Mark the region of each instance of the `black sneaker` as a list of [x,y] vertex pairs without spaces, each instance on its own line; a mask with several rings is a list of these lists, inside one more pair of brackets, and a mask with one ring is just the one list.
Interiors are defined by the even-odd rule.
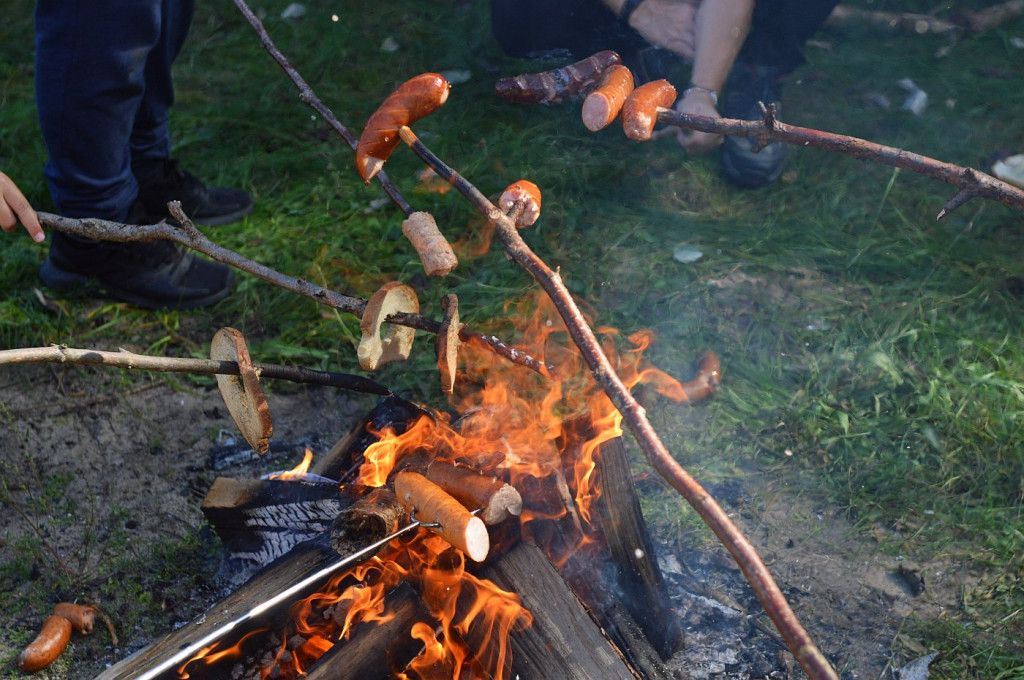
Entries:
[[146,166],[133,166],[139,185],[138,200],[145,209],[144,224],[156,223],[164,219],[172,220],[165,205],[172,200],[180,201],[184,211],[195,223],[208,226],[218,226],[238,221],[250,213],[254,206],[254,199],[248,192],[236,189],[208,186],[190,173],[182,169],[178,161],[171,158],[161,161],[147,162]]
[[212,304],[226,297],[233,286],[234,272],[225,265],[198,257],[168,241],[122,243],[99,241],[53,232],[48,257],[40,267],[39,276],[45,286],[62,291],[81,291],[101,295],[148,309],[191,309]]
[[[721,109],[722,117],[743,120],[764,120],[764,115],[759,104],[774,105],[779,112],[782,86],[781,75],[777,70],[737,63],[729,76]],[[721,149],[721,161],[724,175],[731,183],[744,188],[757,188],[770,184],[779,178],[788,149],[786,144],[779,142],[771,143],[756,153],[753,148],[757,140],[748,137],[726,136]]]

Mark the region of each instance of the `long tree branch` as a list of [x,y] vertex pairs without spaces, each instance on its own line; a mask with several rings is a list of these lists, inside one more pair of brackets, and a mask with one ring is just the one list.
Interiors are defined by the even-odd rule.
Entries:
[[401,137],[425,163],[462,193],[494,227],[511,258],[531,275],[551,298],[595,379],[618,409],[652,465],[690,504],[710,527],[737,561],[769,616],[780,631],[788,646],[810,677],[816,680],[839,678],[801,624],[762,560],[752,545],[707,491],[673,458],[648,420],[645,412],[618,376],[590,326],[558,274],[529,248],[510,219],[472,184],[433,154],[407,126],[400,130]]
[[1011,185],[981,171],[940,161],[918,154],[855,137],[784,124],[776,119],[773,107],[767,107],[763,121],[749,121],[691,115],[674,110],[658,109],[658,121],[664,124],[711,133],[756,138],[756,149],[774,142],[782,142],[796,146],[817,148],[909,170],[951,184],[958,190],[937,215],[940,220],[971,198],[978,197],[990,199],[1020,210],[1024,210],[1024,190]]
[[[348,128],[337,119],[332,112],[315,94],[311,88],[275,45],[261,22],[243,0],[235,0],[236,6],[255,31],[265,49],[284,71],[299,91],[299,99],[315,111],[342,137],[351,148],[355,149],[358,141]],[[412,208],[385,173],[378,173],[377,178],[384,190],[399,209],[408,216],[412,212]]]
[[[116,352],[90,349],[71,348],[64,345],[53,345],[46,347],[23,348],[0,351],[0,365],[35,363],[63,363],[79,365],[94,365],[128,369],[210,375],[240,375],[238,362],[208,359],[164,357],[137,354],[124,349]],[[301,367],[262,363],[253,363],[253,367],[261,378],[290,380],[299,383],[333,387],[359,392],[384,396],[394,395],[390,389],[370,379],[357,375],[323,371]]]
[[[49,229],[88,238],[116,242],[149,242],[159,240],[168,240],[201,253],[284,289],[338,310],[361,317],[367,303],[365,299],[345,295],[303,279],[288,276],[211,241],[197,229],[182,211],[178,202],[171,202],[169,208],[182,227],[163,222],[152,225],[129,225],[97,219],[78,219],[42,212],[38,213],[40,224]],[[461,340],[479,345],[517,364],[543,374],[549,368],[540,361],[493,336],[463,327],[459,335]],[[403,313],[391,316],[385,321],[437,334],[441,322],[420,315]]]

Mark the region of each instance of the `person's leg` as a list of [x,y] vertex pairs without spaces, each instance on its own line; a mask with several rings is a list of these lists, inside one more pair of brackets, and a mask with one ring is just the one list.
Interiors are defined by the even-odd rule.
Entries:
[[178,200],[191,219],[204,225],[213,226],[235,222],[251,212],[254,206],[253,197],[247,191],[206,185],[171,159],[171,140],[168,127],[170,109],[175,101],[171,67],[181,50],[189,30],[194,12],[194,0],[163,0],[161,7],[160,33],[154,48],[149,52],[144,69],[145,88],[135,119],[131,136],[132,169],[139,185],[138,200],[144,210],[141,219],[150,223],[170,218],[166,206],[169,201]]
[[821,27],[837,4],[839,0],[760,0],[755,4],[750,33],[741,50],[738,61],[750,65],[773,69],[783,76],[788,74],[804,63],[803,49],[806,43]]
[[[49,158],[44,170],[57,210],[70,217],[94,217],[133,224],[142,221],[137,201],[138,185],[131,167],[131,140],[136,118],[146,91],[145,72],[149,54],[159,42],[162,29],[162,2],[158,0],[39,0],[36,9],[36,78],[38,115]],[[57,233],[53,234],[48,258],[39,271],[44,284],[62,290],[98,289],[113,297],[146,307],[193,307],[214,302],[229,294],[234,275],[227,267],[186,254],[167,242],[112,244]]]
[[491,0],[492,33],[499,45],[510,56],[530,59],[557,58],[579,60],[603,50],[612,50],[618,53],[633,72],[638,83],[665,77],[669,71],[681,64],[681,59],[667,50],[649,45],[635,30],[621,23],[613,12],[598,0]]
[[[759,103],[779,105],[785,77],[804,63],[803,48],[828,17],[838,0],[760,0],[755,4],[751,30],[742,48],[726,85],[721,110],[723,117],[748,120],[759,120],[764,118]],[[755,141],[750,138],[729,136],[725,140],[721,149],[722,168],[727,179],[743,188],[756,188],[767,185],[780,177],[788,148],[783,142],[772,143],[756,153],[753,149]]]
[[136,113],[131,132],[131,158],[136,176],[145,176],[153,173],[171,154],[171,139],[169,129],[170,109],[174,102],[174,90],[172,78],[172,66],[183,46],[189,30],[194,12],[194,0],[166,0],[160,3],[160,31],[143,67],[145,87]]
[[39,0],[36,9],[36,92],[39,121],[49,156],[44,172],[55,204],[63,214],[73,217],[96,217],[124,223],[136,198],[137,185],[131,169],[130,137],[145,88],[144,70],[148,53],[158,41],[160,30],[159,1],[116,2],[109,0]]
[[637,49],[641,42],[635,32],[621,25],[613,13],[597,0],[491,0],[491,18],[493,35],[504,51],[511,56],[519,58],[540,58],[558,56],[580,59],[602,50],[628,51]]

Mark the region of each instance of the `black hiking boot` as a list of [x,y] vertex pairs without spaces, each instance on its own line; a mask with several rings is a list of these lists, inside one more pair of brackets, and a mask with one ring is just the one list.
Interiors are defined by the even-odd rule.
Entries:
[[172,220],[166,206],[172,200],[180,201],[185,214],[198,225],[219,226],[240,220],[251,212],[254,206],[254,199],[248,192],[238,189],[208,186],[190,173],[182,169],[178,161],[172,158],[161,161],[149,161],[132,166],[139,183],[138,201],[144,207],[143,224],[156,223],[164,219]]
[[[773,104],[779,111],[782,86],[781,75],[777,70],[738,63],[734,67],[725,88],[725,96],[721,109],[722,117],[743,120],[763,120],[764,116],[759,103],[769,106]],[[781,142],[771,143],[756,153],[753,149],[756,140],[748,137],[726,136],[721,149],[721,161],[724,175],[731,183],[744,188],[760,188],[779,179],[787,152],[787,146]]]
[[[48,256],[39,269],[41,283],[52,289],[63,291],[79,291],[107,297],[148,309],[193,309],[218,302],[229,294],[234,282],[234,272],[226,265],[201,258],[167,241],[119,243],[93,240],[53,231]],[[130,221],[138,224],[143,209],[137,204]]]

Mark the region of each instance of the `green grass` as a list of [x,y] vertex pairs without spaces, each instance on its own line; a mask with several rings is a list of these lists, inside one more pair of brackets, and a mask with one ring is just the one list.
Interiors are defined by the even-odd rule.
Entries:
[[[816,150],[794,150],[784,180],[766,191],[731,190],[717,175],[714,155],[688,159],[670,142],[637,146],[613,129],[586,134],[575,106],[529,107],[501,103],[490,92],[495,77],[539,67],[503,57],[489,36],[486,4],[390,2],[362,11],[353,3],[333,22],[335,7],[313,1],[302,22],[265,18],[269,33],[326,104],[354,130],[398,81],[424,70],[469,69],[474,78],[456,87],[443,110],[416,125],[423,141],[488,195],[525,176],[544,189],[545,216],[526,238],[606,324],[629,330],[650,326],[660,337],[650,356],[662,368],[685,379],[698,352],[711,347],[721,356],[726,378],[716,399],[684,424],[652,405],[652,416],[678,457],[715,481],[754,467],[798,482],[845,509],[860,526],[892,529],[886,551],[920,556],[953,555],[989,570],[991,589],[973,598],[947,622],[920,622],[914,632],[927,648],[948,650],[932,671],[943,679],[1021,676],[1024,467],[1023,214],[974,199],[940,224],[933,219],[953,190],[930,179]],[[213,230],[216,241],[278,269],[364,298],[391,277],[414,282],[429,313],[447,291],[458,293],[464,321],[481,330],[506,331],[504,306],[535,287],[497,249],[463,262],[445,282],[424,281],[413,253],[401,242],[399,213],[391,208],[365,210],[382,192],[355,177],[348,148],[316,120],[228,2],[202,5],[177,73],[179,101],[173,119],[177,155],[206,180],[252,190],[259,204],[245,224]],[[959,164],[981,167],[997,151],[1024,152],[1022,51],[1009,39],[1024,37],[1024,20],[951,43],[945,38],[893,36],[861,30],[822,33],[785,93],[782,120],[865,138]],[[208,311],[156,314],[73,296],[59,299],[57,313],[41,308],[32,290],[45,251],[22,236],[5,236],[0,302],[0,347],[24,347],[56,342],[105,348],[122,345],[156,353],[200,355],[220,324],[243,329],[257,358],[354,372],[358,322],[242,275],[234,295]],[[40,172],[45,158],[33,107],[30,2],[16,0],[0,33],[0,168],[15,178],[39,209],[52,210]],[[417,209],[430,210],[451,240],[474,238],[483,223],[459,197],[417,192],[418,160],[399,148],[387,170]],[[386,369],[380,378],[427,401],[437,400],[426,338],[410,367]],[[930,94],[930,107],[920,119],[899,110],[901,77],[910,77]],[[673,261],[672,250],[682,242],[700,248],[705,256],[692,265]],[[932,5],[875,1],[871,9],[929,11]],[[894,104],[889,110],[863,104],[869,93],[884,93]],[[24,576],[25,563],[11,559],[2,570],[12,582]],[[395,53],[378,49],[388,36],[401,46]],[[956,3],[945,13],[985,3]]]

